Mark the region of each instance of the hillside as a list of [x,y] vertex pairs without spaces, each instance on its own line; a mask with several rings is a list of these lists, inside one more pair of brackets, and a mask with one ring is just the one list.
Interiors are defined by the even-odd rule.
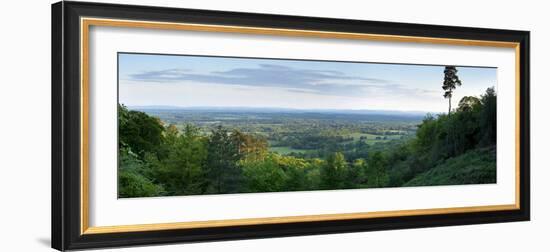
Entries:
[[406,186],[446,185],[473,184],[496,183],[496,157],[494,148],[484,148],[469,151],[462,155],[449,159],[429,170],[423,173],[418,175],[408,182],[403,185]]
[[409,118],[394,120],[388,117],[360,116],[355,114],[226,112],[222,111],[207,112],[165,111],[157,114],[131,110],[119,104],[119,197],[130,197],[299,191],[440,185],[483,184],[496,182],[496,92],[490,87],[482,97],[464,97],[457,108],[450,113],[435,115],[427,114],[420,123]]

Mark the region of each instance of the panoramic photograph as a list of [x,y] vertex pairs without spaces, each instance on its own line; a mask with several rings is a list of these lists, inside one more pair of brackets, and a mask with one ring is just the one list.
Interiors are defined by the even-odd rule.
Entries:
[[496,183],[497,67],[405,64],[335,61],[130,53],[118,53],[118,198],[303,191],[481,184]]

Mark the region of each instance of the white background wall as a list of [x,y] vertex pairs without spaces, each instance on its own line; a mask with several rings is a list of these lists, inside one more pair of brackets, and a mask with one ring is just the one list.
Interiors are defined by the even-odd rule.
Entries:
[[[291,251],[401,251],[548,251],[549,247],[547,238],[550,231],[550,182],[550,169],[547,165],[546,144],[550,142],[547,95],[550,90],[549,82],[546,76],[550,54],[550,27],[546,24],[549,20],[545,1],[468,1],[419,1],[353,1],[349,0],[327,1],[284,0],[270,1],[237,0],[227,1],[199,0],[119,0],[115,2],[185,7],[191,8],[358,19],[529,30],[531,31],[532,143],[532,222],[449,227],[283,238],[125,248],[117,251]],[[47,0],[4,1],[0,10],[0,191],[0,251],[48,251],[50,236],[50,8],[51,2]]]

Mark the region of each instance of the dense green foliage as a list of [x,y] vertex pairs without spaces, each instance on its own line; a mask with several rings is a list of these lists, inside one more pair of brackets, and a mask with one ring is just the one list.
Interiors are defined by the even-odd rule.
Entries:
[[496,159],[495,150],[491,148],[486,148],[468,151],[464,154],[457,157],[451,158],[424,173],[421,174],[404,184],[404,186],[416,186],[439,185],[469,184],[490,183],[496,183]]
[[[324,119],[316,114],[314,120],[299,119],[290,115],[269,118],[269,123],[247,127],[245,123],[234,122],[230,127],[199,123],[176,125],[139,111],[130,110],[119,104],[119,197],[134,197],[255,192],[267,192],[359,188],[492,183],[496,180],[495,148],[496,142],[496,95],[491,87],[482,97],[464,97],[453,112],[445,115],[427,115],[419,125],[413,127],[410,121],[381,120],[360,121],[347,116],[331,115]],[[271,149],[272,145],[308,151],[280,153]],[[170,116],[178,116],[170,112]]]

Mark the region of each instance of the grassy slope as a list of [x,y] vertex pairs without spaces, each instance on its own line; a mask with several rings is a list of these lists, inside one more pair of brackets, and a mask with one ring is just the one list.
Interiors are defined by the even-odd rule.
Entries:
[[403,186],[407,186],[447,185],[470,184],[475,184],[496,183],[496,166],[495,149],[478,149],[470,151],[458,157],[451,158],[429,170],[415,177]]

